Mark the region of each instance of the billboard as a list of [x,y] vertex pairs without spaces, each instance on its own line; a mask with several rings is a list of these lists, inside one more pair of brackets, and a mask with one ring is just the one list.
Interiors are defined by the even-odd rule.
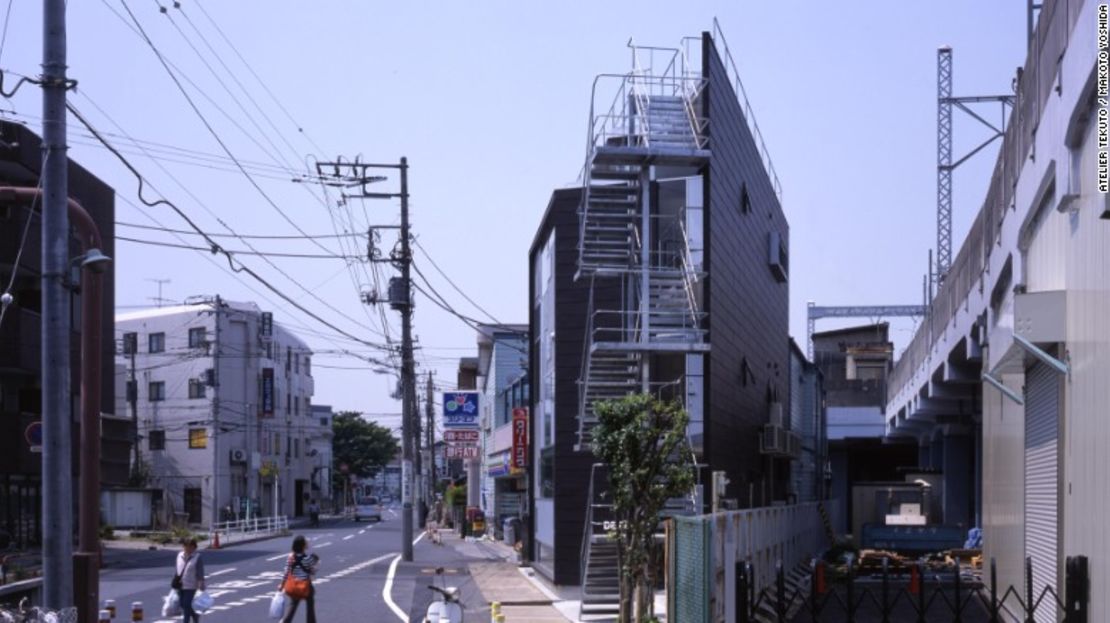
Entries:
[[478,428],[479,423],[478,392],[450,392],[443,394],[443,425],[445,429],[455,428],[457,429]]
[[274,368],[263,368],[261,381],[260,416],[268,418],[274,417],[275,403]]
[[514,408],[512,411],[512,433],[511,466],[513,470],[520,470],[526,467],[527,463],[528,433],[528,413],[526,408]]

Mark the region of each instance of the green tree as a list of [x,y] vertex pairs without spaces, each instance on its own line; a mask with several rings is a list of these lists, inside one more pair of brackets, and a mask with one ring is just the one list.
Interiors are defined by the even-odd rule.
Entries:
[[653,563],[654,537],[659,521],[659,513],[668,499],[687,495],[693,487],[693,470],[690,462],[676,458],[684,455],[688,415],[677,402],[661,401],[648,393],[595,403],[594,409],[599,421],[593,430],[593,452],[607,465],[616,529],[621,598],[619,622],[644,621],[653,616],[653,588],[655,581]]
[[334,436],[333,441],[334,474],[341,478],[346,478],[345,474],[339,474],[340,465],[347,464],[347,473],[362,478],[372,478],[395,458],[399,450],[399,444],[389,429],[374,422],[363,419],[360,413],[352,411],[341,411],[334,416],[332,426]]

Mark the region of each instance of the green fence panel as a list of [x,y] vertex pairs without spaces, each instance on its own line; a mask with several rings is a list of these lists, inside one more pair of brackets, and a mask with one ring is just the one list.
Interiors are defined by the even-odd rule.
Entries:
[[671,620],[686,623],[709,623],[709,597],[712,579],[711,572],[711,527],[709,522],[700,517],[674,517],[674,550],[671,559],[671,588],[670,610]]

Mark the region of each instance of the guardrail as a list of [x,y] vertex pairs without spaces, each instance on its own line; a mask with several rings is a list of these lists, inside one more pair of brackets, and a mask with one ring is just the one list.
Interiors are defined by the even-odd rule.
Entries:
[[268,536],[285,534],[289,532],[289,520],[287,516],[281,515],[277,516],[259,517],[242,520],[216,523],[209,528],[209,540],[213,541],[218,533],[221,544]]

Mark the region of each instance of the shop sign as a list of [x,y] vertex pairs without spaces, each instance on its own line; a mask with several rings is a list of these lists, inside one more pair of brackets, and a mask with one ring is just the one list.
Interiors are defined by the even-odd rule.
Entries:
[[513,470],[521,470],[525,468],[527,464],[528,440],[528,413],[526,408],[514,408],[512,412],[512,435],[511,466]]

